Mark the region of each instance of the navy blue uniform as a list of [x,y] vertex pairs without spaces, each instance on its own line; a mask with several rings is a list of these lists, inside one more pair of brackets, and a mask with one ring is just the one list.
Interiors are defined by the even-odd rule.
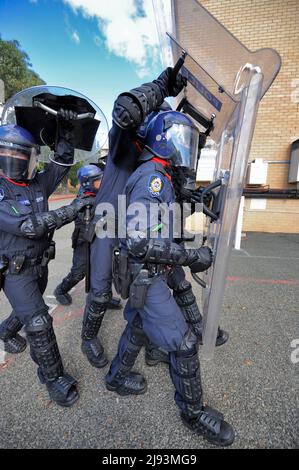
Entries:
[[0,326],[0,339],[4,342],[4,351],[17,354],[25,350],[27,341],[17,333],[24,325],[32,359],[38,366],[37,372],[40,382],[46,385],[51,400],[62,406],[72,406],[79,398],[76,388],[76,382],[64,369],[53,327],[53,320],[43,299],[43,294],[47,286],[48,274],[47,266],[49,261],[56,256],[52,240],[55,230],[74,220],[80,211],[89,205],[89,199],[79,199],[69,205],[49,211],[48,199],[68,171],[73,160],[74,148],[72,143],[73,135],[67,122],[76,118],[76,114],[70,110],[59,109],[58,116],[63,119],[58,126],[58,135],[55,153],[55,162],[46,165],[45,171],[34,174],[32,169],[36,162],[38,150],[33,137],[27,130],[19,126],[8,125],[0,126],[1,135],[0,150],[1,167],[0,186],[0,240],[1,286],[13,310],[11,314]]
[[[194,139],[197,131],[191,120],[180,113],[172,111],[158,114],[148,127],[145,142],[145,149],[139,160],[143,162],[130,177],[125,188],[126,202],[126,239],[120,239],[120,247],[114,253],[115,283],[125,297],[129,297],[124,313],[127,324],[119,342],[117,354],[113,360],[106,378],[106,388],[120,395],[138,395],[144,393],[147,388],[146,379],[140,374],[131,370],[142,347],[150,344],[156,348],[160,348],[168,352],[170,374],[175,390],[175,401],[181,411],[182,420],[189,427],[212,442],[228,444],[233,443],[234,433],[231,427],[217,411],[203,405],[200,368],[197,350],[198,338],[196,334],[201,318],[189,283],[185,281],[183,266],[189,266],[192,272],[203,272],[211,266],[212,260],[211,250],[207,247],[188,250],[180,243],[174,242],[176,225],[173,219],[177,214],[173,206],[176,198],[171,176],[175,166],[184,167],[182,156],[190,148],[190,163],[198,147],[185,142],[192,128]],[[175,290],[173,297],[169,287]]]
[[[109,385],[119,375],[119,371],[123,366],[128,344],[132,337],[136,336],[136,330],[142,330],[145,335],[144,344],[149,340],[154,346],[162,348],[170,353],[170,361],[176,366],[176,352],[179,351],[189,331],[189,327],[167,284],[170,273],[165,266],[165,273],[155,276],[152,283],[149,287],[146,296],[144,307],[137,310],[132,308],[128,302],[125,308],[124,316],[128,323],[120,340],[117,354],[112,363],[106,378]],[[172,204],[175,200],[175,193],[171,182],[164,171],[158,171],[164,167],[149,160],[138,168],[129,179],[126,188],[127,204],[142,203],[147,209],[147,219],[146,224],[148,235],[155,229],[154,222],[150,216],[150,204],[161,203]],[[176,396],[176,402],[184,410],[186,406],[178,392],[180,384],[176,376],[171,374],[177,389]],[[132,216],[127,214],[127,229],[129,234]],[[139,259],[129,256],[132,263],[140,263]],[[127,241],[122,240],[123,248]],[[170,226],[169,234],[171,240],[172,239]],[[182,268],[176,268],[179,274]]]
[[[63,280],[59,286],[62,290],[63,293],[66,293],[78,283],[85,278],[87,270],[87,251],[88,247],[86,239],[84,235],[87,229],[85,220],[84,222],[85,212],[80,212],[75,220],[75,226],[74,230],[72,234],[72,249],[73,247],[72,265],[71,269],[69,273]],[[96,195],[95,194],[87,192],[88,196],[92,197]]]
[[[141,317],[144,331],[151,342],[154,345],[170,352],[178,349],[184,335],[189,330],[181,311],[173,297],[167,285],[169,276],[171,271],[168,270],[165,274],[157,276],[147,291],[146,301],[143,309],[135,311],[129,307],[128,302],[125,309],[125,318],[132,324],[137,313]],[[146,222],[148,235],[149,238],[157,220],[151,219],[150,206],[152,204],[163,203],[168,205],[175,202],[175,194],[173,186],[170,180],[165,174],[160,164],[150,161],[141,165],[128,180],[125,191],[127,199],[127,204],[141,203],[147,208],[148,218]],[[164,219],[164,228],[169,230],[170,239],[172,239],[172,225],[166,226],[166,222]],[[127,229],[129,230],[130,223],[133,218],[133,215],[127,215]],[[121,244],[125,244],[124,239]]]
[[[125,186],[129,177],[135,169],[137,165],[137,161],[140,151],[136,142],[136,132],[122,130],[114,122],[109,134],[109,154],[100,189],[96,197],[95,208],[99,204],[109,202],[113,207],[117,216],[118,202],[118,196],[124,193]],[[95,260],[91,263],[90,284],[91,282],[90,292],[87,299],[87,305],[91,301],[101,296],[103,293],[110,292],[112,288],[112,253],[117,240],[105,238],[101,239],[96,236],[91,246],[91,260]],[[95,218],[94,222],[95,224],[102,214],[97,212]],[[100,258],[101,262],[97,262]]]
[[[95,367],[100,368],[105,366],[108,362],[104,354],[104,350],[97,336],[102,323],[104,315],[112,300],[112,263],[113,249],[117,243],[117,239],[111,238],[101,238],[95,237],[90,247],[90,289],[87,299],[84,314],[82,329],[82,350],[86,355],[90,363]],[[102,215],[102,211],[99,209],[98,204],[107,202],[113,205],[116,215],[118,206],[118,195],[123,194],[126,182],[136,166],[137,156],[141,153],[133,142],[136,137],[135,132],[122,130],[114,123],[109,135],[109,145],[110,151],[104,173],[100,188],[97,194],[95,205],[95,216],[92,223],[96,224],[99,219]]]
[[[19,228],[29,215],[48,211],[48,198],[54,191],[68,171],[68,168],[51,163],[46,166],[45,171],[37,173],[36,177],[28,184],[22,183],[16,183],[0,175],[0,256],[4,255],[11,263],[17,255],[25,255],[24,266],[18,274],[10,274],[9,269],[5,274],[3,290],[13,309],[12,315],[15,315],[23,325],[32,317],[48,309],[42,297],[47,284],[48,269],[40,265],[41,259],[44,252],[50,245],[47,236],[40,239],[31,239],[25,238]],[[5,329],[5,321],[0,327]],[[11,321],[7,318],[6,322]]]
[[84,216],[84,213],[80,213],[75,221],[75,228],[72,235],[72,244],[73,252],[72,263],[72,267],[70,273],[72,278],[74,278],[78,282],[84,278],[86,274],[87,260],[86,241],[83,237],[83,233],[86,228],[85,224],[83,220]]

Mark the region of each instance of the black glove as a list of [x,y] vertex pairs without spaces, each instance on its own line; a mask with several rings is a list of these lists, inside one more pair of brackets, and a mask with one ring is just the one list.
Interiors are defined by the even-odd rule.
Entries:
[[95,197],[83,195],[82,195],[75,198],[70,205],[70,207],[74,208],[79,212],[83,211],[87,206],[93,206],[95,202]]
[[195,250],[191,250],[195,253],[192,254],[198,257],[197,258],[189,264],[190,269],[192,273],[197,273],[205,271],[210,267],[213,261],[213,255],[211,249],[205,246]]
[[74,112],[74,111],[61,108],[60,108],[57,113],[57,116],[59,120],[68,121],[76,120],[77,118],[78,113]]
[[62,108],[58,111],[57,118],[57,131],[55,147],[55,160],[63,164],[72,164],[74,157],[74,127],[72,121],[76,119],[77,113],[70,110],[62,109]]
[[176,97],[182,90],[187,83],[187,81],[185,77],[183,77],[179,72],[176,77],[173,77],[173,68],[169,67],[163,71],[158,78],[157,81],[163,82],[163,83],[166,88],[167,92],[167,96],[169,96]]

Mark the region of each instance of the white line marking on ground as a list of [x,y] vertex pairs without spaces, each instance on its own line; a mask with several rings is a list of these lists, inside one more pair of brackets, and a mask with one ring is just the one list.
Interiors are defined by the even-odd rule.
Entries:
[[[245,250],[241,250],[247,257],[251,257],[251,255]],[[242,255],[241,254],[241,256],[242,256]]]
[[47,305],[49,308],[49,314],[50,314],[56,309],[58,305],[56,304],[47,303]]

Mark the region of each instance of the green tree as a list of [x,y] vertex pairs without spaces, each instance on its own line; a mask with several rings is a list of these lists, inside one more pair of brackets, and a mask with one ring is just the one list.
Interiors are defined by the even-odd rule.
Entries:
[[79,162],[78,162],[74,165],[71,168],[68,174],[68,178],[70,183],[72,187],[76,188],[76,187],[78,184],[78,180],[77,173],[80,167],[81,168],[85,163],[81,161]]
[[20,45],[17,40],[6,41],[2,40],[0,35],[0,79],[4,80],[5,90],[5,100],[6,100],[19,91],[25,88],[32,86],[46,84],[33,69],[28,54],[22,50]]

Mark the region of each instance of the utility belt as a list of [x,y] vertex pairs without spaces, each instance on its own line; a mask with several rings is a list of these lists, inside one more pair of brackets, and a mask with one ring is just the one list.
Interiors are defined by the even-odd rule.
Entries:
[[146,264],[132,262],[127,251],[123,249],[115,248],[113,254],[112,270],[114,286],[118,294],[124,299],[129,299],[130,307],[136,309],[144,308],[147,292],[149,287],[153,282],[155,278],[168,272],[168,267],[164,265],[152,264],[154,263]]
[[0,290],[3,288],[5,275],[7,272],[14,275],[19,274],[26,269],[36,266],[45,267],[48,265],[51,260],[55,258],[56,250],[54,241],[51,241],[49,246],[43,253],[43,254],[35,258],[29,258],[24,255],[14,255],[10,260],[4,255],[0,256]]

